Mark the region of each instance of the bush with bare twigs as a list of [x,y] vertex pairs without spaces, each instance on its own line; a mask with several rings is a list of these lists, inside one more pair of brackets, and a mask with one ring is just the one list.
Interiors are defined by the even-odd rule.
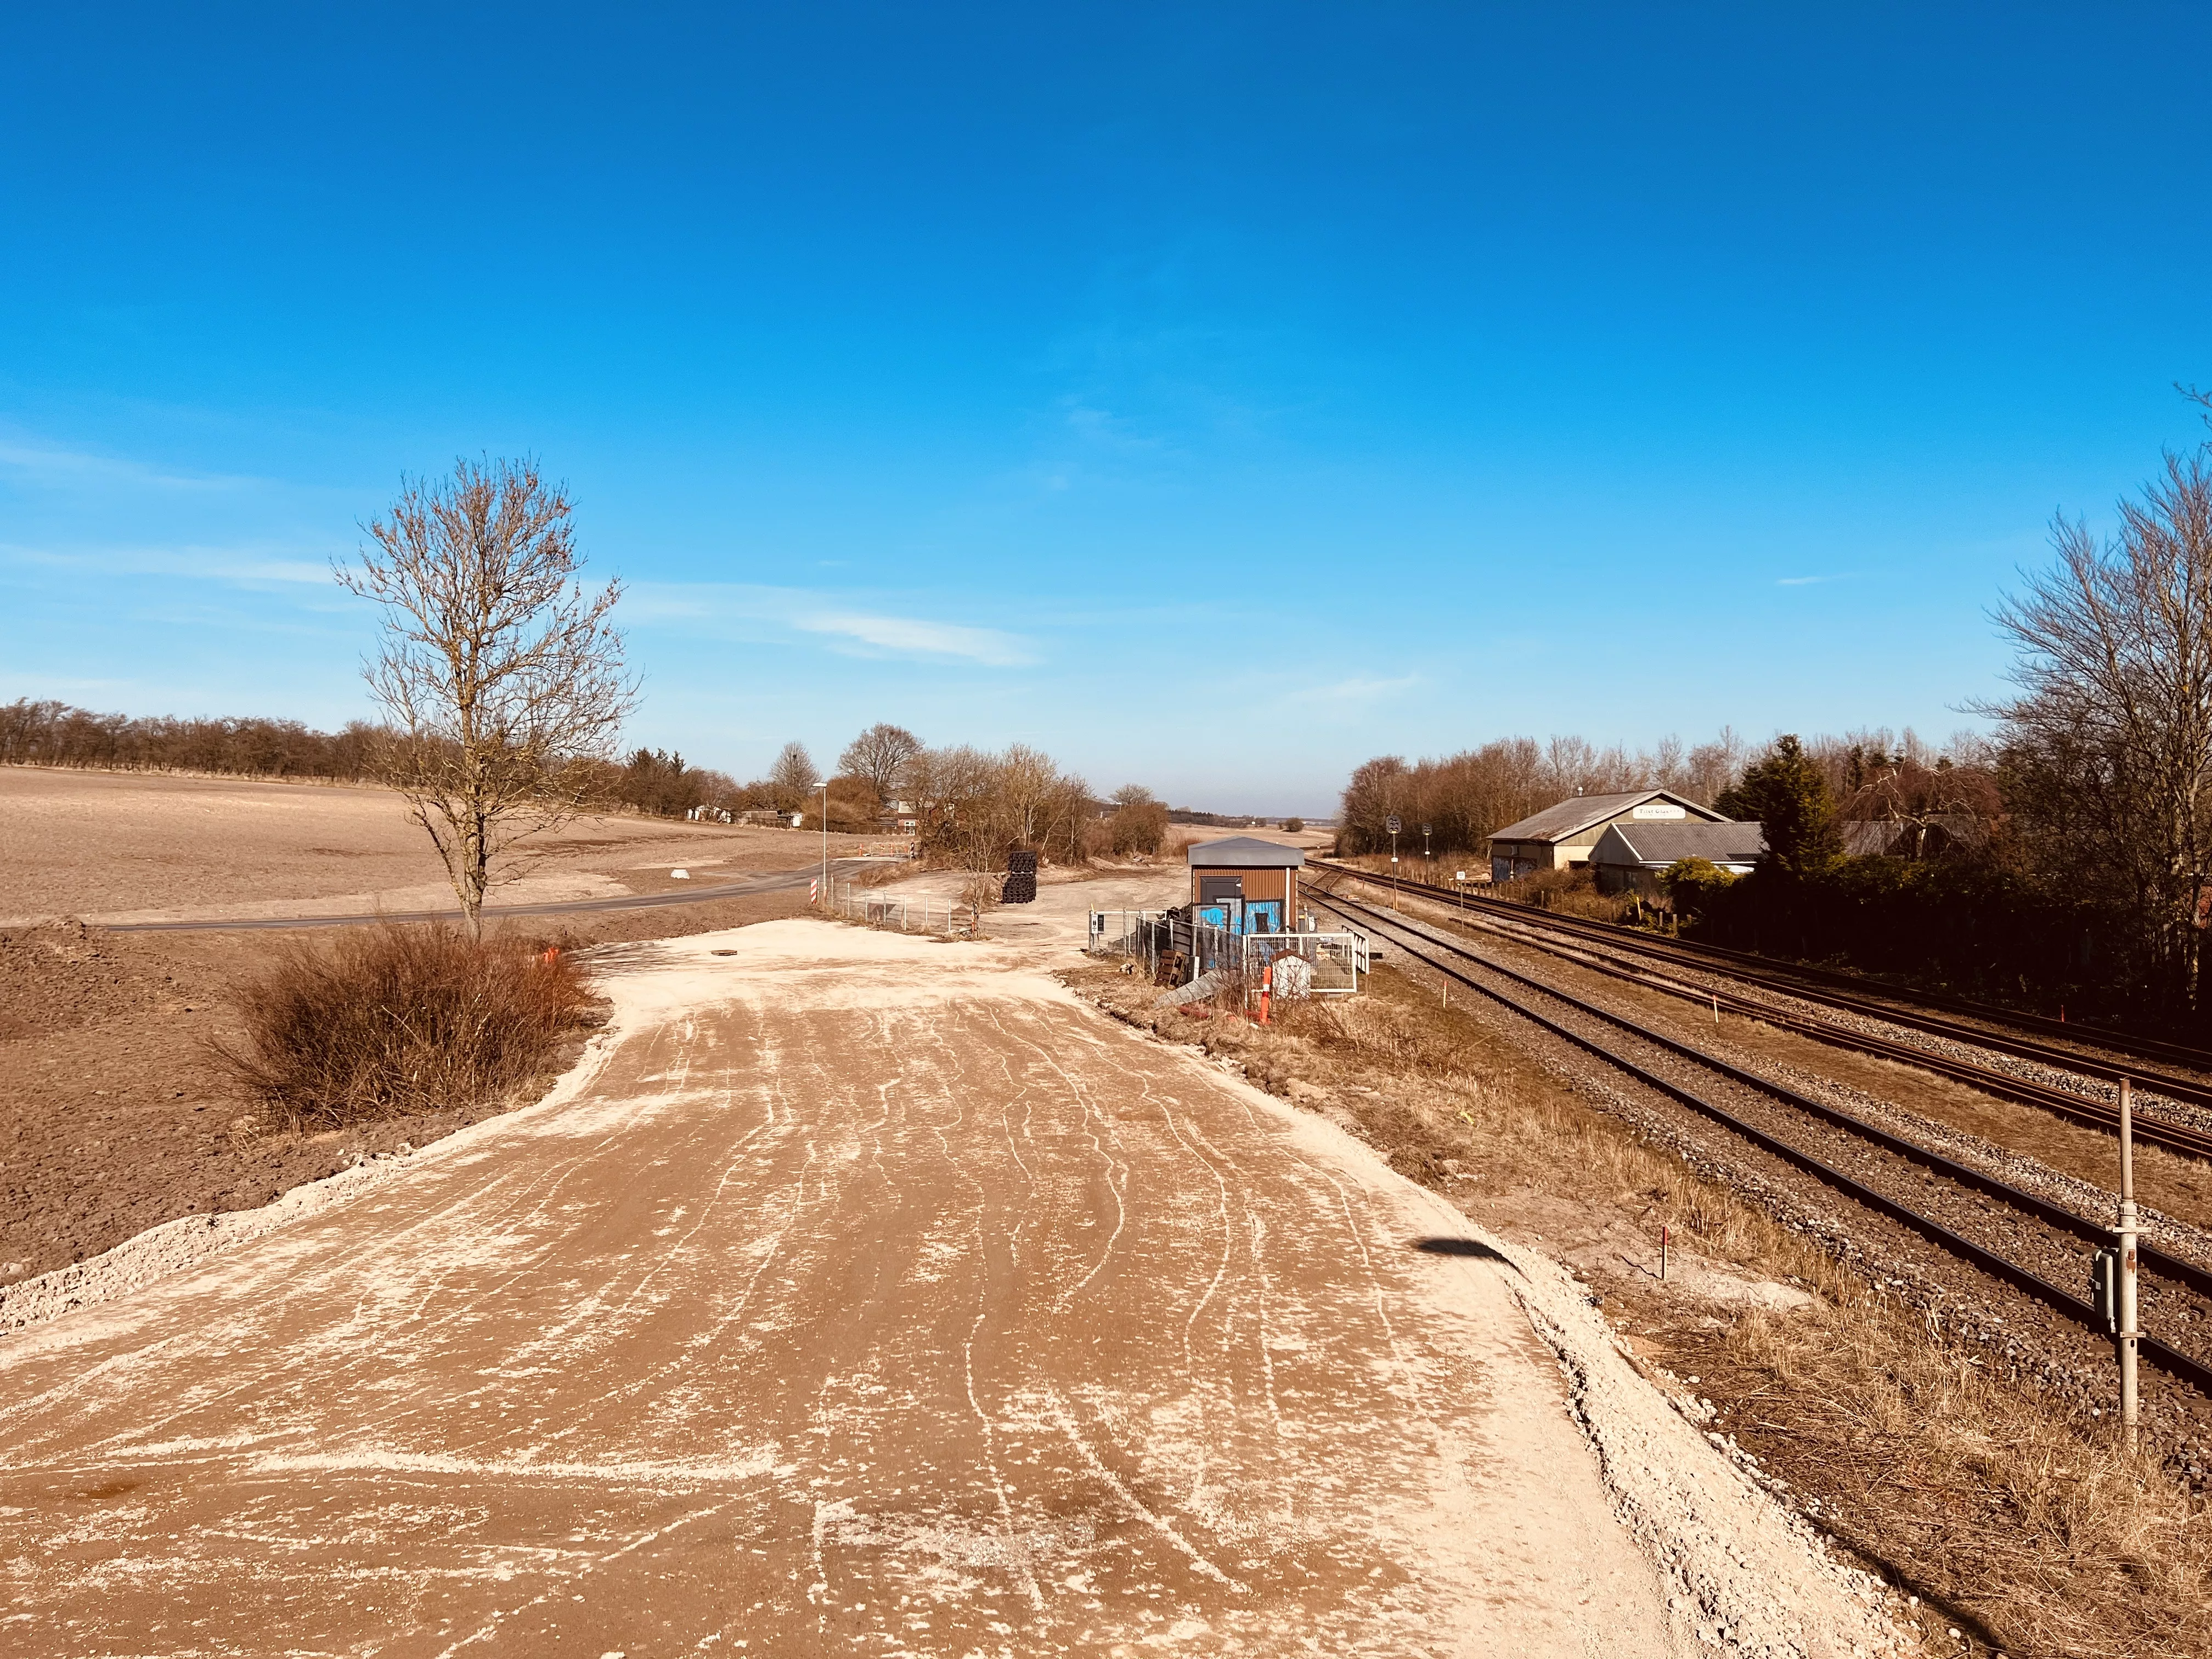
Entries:
[[218,1050],[250,1091],[300,1126],[336,1126],[379,1115],[486,1105],[545,1070],[564,1036],[586,1022],[591,1004],[577,971],[565,957],[506,940],[475,941],[449,927],[387,927],[343,930],[325,946],[287,941],[268,973],[241,988],[235,1000],[246,1032],[243,1043]]

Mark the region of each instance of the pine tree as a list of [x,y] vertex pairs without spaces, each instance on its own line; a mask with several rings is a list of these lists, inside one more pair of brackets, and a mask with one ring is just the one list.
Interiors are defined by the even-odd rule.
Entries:
[[1732,818],[1759,822],[1766,847],[1761,865],[1796,880],[1819,876],[1834,868],[1844,856],[1841,830],[1822,768],[1805,753],[1798,737],[1790,733],[1778,739],[1767,755],[1747,768],[1740,781],[1715,799],[1715,809]]

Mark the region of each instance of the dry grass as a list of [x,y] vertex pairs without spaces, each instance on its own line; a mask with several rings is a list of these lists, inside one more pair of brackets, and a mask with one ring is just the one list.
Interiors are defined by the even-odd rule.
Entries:
[[844,885],[865,888],[877,888],[908,878],[925,866],[915,860],[870,863],[854,874],[836,878]]
[[1271,1028],[1152,1010],[1150,988],[1093,969],[1082,986],[1133,1021],[1241,1060],[1255,1082],[1325,1110],[1376,1147],[1400,1172],[1464,1200],[1510,1235],[1545,1228],[1543,1249],[1558,1249],[1562,1224],[1595,1236],[1625,1221],[1653,1240],[1664,1223],[1684,1245],[1748,1277],[1803,1285],[1817,1304],[1794,1316],[1721,1310],[1632,1280],[1607,1285],[1607,1304],[1645,1352],[1687,1376],[1723,1409],[1723,1426],[1791,1486],[1831,1533],[1917,1595],[1939,1650],[2024,1655],[2155,1656],[2212,1653],[2212,1516],[2183,1484],[2035,1389],[1990,1375],[1917,1315],[1724,1184],[1706,1179],[1565,1086],[1528,1056],[1402,975],[1376,973],[1365,996],[1283,1006]]
[[217,1050],[246,1089],[298,1126],[337,1127],[384,1115],[486,1104],[543,1073],[568,1034],[586,1022],[592,1003],[567,957],[509,939],[473,942],[447,927],[338,929],[326,945],[287,939],[267,973],[240,988],[234,999],[246,1031],[242,1044]]
[[2212,1652],[2212,1525],[2202,1504],[2148,1460],[2130,1457],[2109,1433],[2088,1431],[2035,1391],[1987,1376],[1972,1358],[1942,1342],[1914,1313],[1859,1288],[1852,1297],[1790,1318],[1749,1313],[1705,1346],[1685,1345],[1683,1360],[1701,1365],[1704,1389],[1725,1407],[1728,1426],[1818,1506],[1819,1518],[1843,1541],[1898,1567],[1909,1589],[1939,1600],[1985,1644],[2006,1652],[2064,1654],[2082,1659]]

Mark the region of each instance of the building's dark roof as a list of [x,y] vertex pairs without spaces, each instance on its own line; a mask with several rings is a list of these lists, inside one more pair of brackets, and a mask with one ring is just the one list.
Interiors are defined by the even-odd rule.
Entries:
[[1902,836],[1904,826],[1890,821],[1845,820],[1839,826],[1845,854],[1853,856],[1880,855],[1888,854]]
[[1915,836],[1912,824],[1890,820],[1845,820],[1839,824],[1845,853],[1853,856],[1882,855],[1912,851],[1917,842],[1920,854],[1925,857],[1953,847],[1978,848],[1987,841],[1988,830],[1984,822],[1969,814],[1937,814],[1924,820],[1924,833]]
[[1613,824],[1592,850],[1591,863],[1614,865],[1629,864],[1664,866],[1684,858],[1700,857],[1717,864],[1748,864],[1755,860],[1765,846],[1761,826],[1758,821],[1726,821],[1717,823],[1622,822]]
[[1299,849],[1247,836],[1192,844],[1188,849],[1188,863],[1194,867],[1222,868],[1298,868],[1304,866],[1304,855]]
[[1623,793],[1573,797],[1491,834],[1491,840],[1553,842],[1563,841],[1600,823],[1647,802],[1663,800],[1682,807],[1690,818],[1709,822],[1726,822],[1720,814],[1661,788]]

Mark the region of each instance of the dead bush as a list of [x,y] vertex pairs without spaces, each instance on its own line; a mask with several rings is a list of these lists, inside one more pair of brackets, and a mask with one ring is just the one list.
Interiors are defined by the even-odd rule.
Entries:
[[1539,872],[1495,885],[1488,890],[1492,896],[1560,913],[1608,922],[1625,921],[1633,907],[1631,899],[1599,893],[1594,874],[1587,867]]
[[472,941],[453,927],[387,926],[338,931],[326,945],[285,941],[267,973],[243,987],[234,998],[246,1034],[241,1045],[218,1045],[218,1053],[253,1094],[300,1126],[337,1126],[379,1115],[487,1105],[545,1069],[564,1036],[586,1023],[592,1003],[567,956],[509,940]]

